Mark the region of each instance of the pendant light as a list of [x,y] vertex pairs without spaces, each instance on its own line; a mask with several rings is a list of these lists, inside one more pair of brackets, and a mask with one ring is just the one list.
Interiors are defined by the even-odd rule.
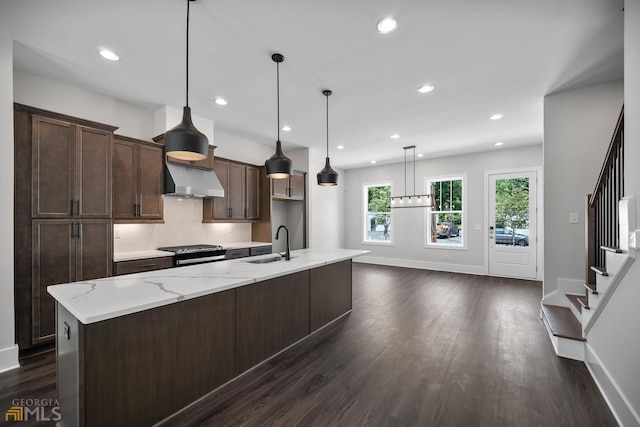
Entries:
[[167,156],[178,159],[196,161],[207,158],[209,145],[207,137],[196,128],[192,121],[190,108],[188,102],[189,58],[189,8],[190,2],[196,0],[187,0],[187,26],[186,49],[186,104],[183,110],[183,115],[182,122],[165,133],[165,148]]
[[338,173],[332,168],[330,164],[329,153],[329,135],[328,102],[328,97],[332,94],[332,90],[323,90],[322,93],[326,97],[327,137],[326,149],[327,151],[326,157],[325,166],[317,175],[317,181],[318,185],[323,186],[333,186],[337,185]]
[[[433,194],[415,194],[415,145],[403,147],[404,153],[404,170],[405,194],[401,196],[391,196],[391,208],[429,207],[433,207],[433,202],[434,198]],[[413,194],[407,194],[407,151],[413,149],[413,176],[414,180],[413,187]]]
[[290,178],[293,174],[293,162],[286,156],[282,150],[280,138],[280,126],[279,103],[279,63],[284,61],[283,55],[276,53],[272,55],[272,60],[276,62],[277,74],[277,123],[278,129],[277,133],[278,137],[276,143],[276,151],[265,163],[267,178],[279,179]]

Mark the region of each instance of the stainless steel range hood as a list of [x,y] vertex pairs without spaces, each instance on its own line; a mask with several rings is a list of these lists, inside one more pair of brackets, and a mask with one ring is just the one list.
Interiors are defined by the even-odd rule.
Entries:
[[220,197],[224,197],[224,190],[214,171],[188,167],[169,163],[165,163],[165,181],[164,194],[170,196],[206,198]]

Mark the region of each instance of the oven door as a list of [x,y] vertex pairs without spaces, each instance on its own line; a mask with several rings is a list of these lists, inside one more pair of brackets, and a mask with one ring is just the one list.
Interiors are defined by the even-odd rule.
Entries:
[[175,265],[178,266],[190,265],[221,261],[225,259],[225,250],[216,250],[218,251],[204,252],[200,252],[184,254],[175,254]]

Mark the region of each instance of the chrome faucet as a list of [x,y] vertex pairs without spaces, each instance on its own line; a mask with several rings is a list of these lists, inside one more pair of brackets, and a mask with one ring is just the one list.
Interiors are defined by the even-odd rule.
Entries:
[[[286,252],[284,256],[285,260],[289,261],[291,259],[290,254],[289,235],[289,231],[287,227],[283,225],[281,225],[277,230],[275,238],[277,241],[279,238],[279,233],[282,228],[286,229],[287,234],[286,247]],[[279,255],[283,256],[282,254]]]

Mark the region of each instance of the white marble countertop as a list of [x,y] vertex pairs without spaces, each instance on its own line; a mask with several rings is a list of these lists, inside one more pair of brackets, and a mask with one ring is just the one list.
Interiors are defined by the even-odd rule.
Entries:
[[96,280],[49,286],[46,291],[50,294],[83,324],[89,324],[165,305],[222,291],[257,282],[353,258],[368,253],[368,251],[343,249],[304,249],[291,252],[291,260],[260,264],[251,263],[252,261],[279,256],[274,254],[180,267],[141,273],[104,278]]
[[114,253],[113,260],[115,262],[134,260],[163,257],[173,257],[174,255],[172,252],[156,250],[145,250],[143,251],[124,252]]

